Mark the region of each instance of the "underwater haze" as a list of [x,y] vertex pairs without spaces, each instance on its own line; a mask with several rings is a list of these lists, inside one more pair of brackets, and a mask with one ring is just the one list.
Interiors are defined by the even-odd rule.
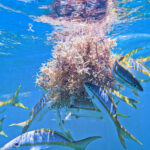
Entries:
[[[14,126],[9,126],[12,124],[22,122],[29,119],[29,115],[32,109],[47,90],[40,85],[36,84],[37,77],[40,73],[40,68],[54,56],[53,51],[55,42],[51,40],[51,35],[59,25],[54,25],[45,21],[39,21],[37,17],[50,14],[51,10],[49,7],[44,7],[52,4],[54,0],[0,0],[0,100],[6,101],[11,98],[19,86],[20,84],[21,86],[18,97],[19,101],[25,106],[30,109],[24,109],[19,107],[15,107],[11,105],[0,106],[0,112],[6,110],[0,114],[0,119],[4,116],[6,116],[2,126],[3,130],[9,137],[0,136],[0,147],[3,147],[7,143],[22,133],[22,127]],[[119,55],[124,55],[135,49],[141,48],[144,49],[134,55],[134,58],[142,57],[146,57],[150,55],[150,25],[149,12],[150,2],[143,0],[132,0],[126,7],[131,9],[135,12],[141,11],[141,14],[136,13],[130,18],[137,18],[127,22],[129,16],[117,19],[117,23],[113,23],[111,32],[106,32],[106,35],[112,39],[116,39],[117,44],[112,47],[112,53]],[[149,118],[150,112],[150,81],[140,82],[144,90],[138,92],[140,99],[129,89],[125,87],[123,94],[127,96],[140,101],[141,103],[137,104],[138,110],[122,102],[119,102],[117,112],[128,115],[131,117],[118,117],[121,125],[136,137],[143,145],[138,144],[130,139],[125,139],[127,150],[150,150],[150,116]],[[96,140],[88,145],[87,150],[123,150],[124,148],[120,141],[114,124],[108,119],[101,119],[90,117],[68,117],[64,126],[71,134],[75,141],[78,141],[85,138],[95,136],[100,136],[103,138]],[[48,128],[57,131],[61,132],[56,114],[56,110],[54,109],[44,114],[42,121],[37,119],[41,117],[42,113],[41,111],[30,126],[28,131],[44,128]],[[47,146],[35,147],[32,145],[29,147],[22,146],[15,149],[25,150],[52,149],[50,150],[66,149],[62,146],[50,146],[48,149]],[[142,6],[142,10],[134,9],[138,5]],[[146,66],[150,66],[150,62],[146,62]],[[122,5],[128,2],[122,0]],[[62,111],[61,112],[62,116],[66,115]],[[145,79],[149,80],[150,77]],[[117,0],[119,1],[121,4],[121,0]]]

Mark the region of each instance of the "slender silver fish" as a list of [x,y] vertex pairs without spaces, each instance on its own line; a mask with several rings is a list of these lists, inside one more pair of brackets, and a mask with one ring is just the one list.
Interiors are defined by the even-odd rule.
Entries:
[[[136,49],[135,49],[128,53],[123,56],[122,57],[121,62],[128,67],[125,68],[128,69],[131,73],[132,71],[135,75],[139,75],[140,72],[148,76],[150,76],[150,68],[149,70],[148,66],[144,65],[143,62],[150,60],[150,56],[146,57],[139,58],[135,59],[132,58],[133,55],[139,51],[143,49],[140,48]],[[135,72],[136,71],[138,72]]]
[[75,102],[71,104],[71,105],[67,110],[68,114],[70,114],[70,116],[73,116],[77,118],[82,117],[90,117],[100,119],[104,118],[103,117],[103,115],[101,111],[97,108],[96,107],[92,102],[92,101],[87,100],[85,101],[86,100],[83,101],[79,100],[81,101],[73,101]]
[[49,129],[38,129],[40,130],[35,130],[28,132],[25,133],[17,137],[5,145],[0,150],[9,150],[13,148],[17,148],[27,146],[33,146],[38,145],[42,147],[42,145],[58,145],[66,147],[68,147],[72,148],[76,150],[85,150],[88,144],[89,144],[93,141],[102,137],[98,136],[95,136],[91,137],[78,141],[76,141],[72,142],[65,137],[60,133]]
[[94,104],[103,112],[104,116],[104,118],[108,119],[111,118],[111,119],[115,125],[116,128],[118,133],[119,138],[123,147],[126,148],[125,142],[124,140],[125,138],[129,138],[137,142],[142,145],[142,143],[138,140],[131,134],[125,129],[123,127],[120,123],[117,117],[117,109],[115,104],[111,98],[108,94],[106,90],[102,89],[95,85],[88,83],[87,83],[83,86],[85,86],[85,89],[87,93],[91,99]]
[[11,124],[10,126],[19,126],[23,127],[22,133],[25,133],[28,129],[30,125],[34,119],[43,108],[46,104],[50,106],[49,107],[53,105],[55,102],[49,98],[48,94],[43,95],[42,97],[38,102],[32,109],[32,110],[30,114],[30,118],[27,120],[23,122]]
[[134,74],[132,74],[120,64],[120,62],[122,58],[119,58],[121,59],[115,61],[113,69],[113,72],[114,76],[116,79],[118,81],[124,85],[128,86],[129,88],[141,91],[143,91],[143,88],[140,83],[133,75]]
[[73,106],[68,109],[69,114],[70,112],[72,117],[73,116],[77,118],[82,117],[89,117],[87,118],[91,117],[92,118],[103,119],[103,115],[101,111],[100,110],[95,108],[95,109],[86,108],[82,107],[73,107]]
[[[140,62],[137,61],[131,58],[129,58],[127,62],[127,59],[126,61],[122,61],[130,70],[132,72],[136,75],[134,76],[138,76],[140,72],[141,73],[144,75],[148,75],[146,76],[150,77],[150,69],[145,65]],[[136,71],[138,72],[135,72]]]

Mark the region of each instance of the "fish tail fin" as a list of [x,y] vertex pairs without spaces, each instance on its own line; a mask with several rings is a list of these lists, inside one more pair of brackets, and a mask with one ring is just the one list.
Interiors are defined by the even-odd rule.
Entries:
[[28,109],[28,107],[24,106],[20,101],[19,103],[18,96],[21,86],[20,84],[18,88],[12,97],[9,101],[9,102],[11,105],[25,109]]
[[3,130],[1,132],[0,130],[0,135],[5,136],[3,137],[8,137],[8,134],[7,136]]
[[5,136],[3,137],[8,137],[2,129],[2,125],[4,120],[6,117],[5,115],[0,121],[0,135]]
[[132,107],[136,108],[134,109],[138,109],[138,108],[135,104],[135,103],[139,103],[140,105],[141,102],[137,100],[131,99],[133,98],[125,97],[124,96],[124,101],[129,105]]
[[114,95],[121,100],[122,100],[126,103],[132,107],[136,108],[137,110],[137,105],[136,107],[135,103],[140,103],[140,101],[130,98],[121,94],[121,93],[114,90],[112,91],[112,90],[107,88],[107,90],[111,92],[110,95],[112,93],[112,97]]
[[118,121],[117,129],[119,138],[121,143],[124,148],[126,148],[125,142],[125,138],[134,140],[136,142],[140,144],[140,145],[144,145],[130,133],[121,125],[120,124]]
[[72,142],[73,145],[71,147],[75,149],[73,150],[85,150],[86,148],[89,144],[97,139],[102,138],[99,136],[93,136],[95,137],[90,137],[76,142]]
[[30,120],[26,120],[26,121],[18,123],[11,124],[8,126],[18,126],[23,127],[22,132],[23,133],[25,133],[28,129],[30,125],[31,121]]

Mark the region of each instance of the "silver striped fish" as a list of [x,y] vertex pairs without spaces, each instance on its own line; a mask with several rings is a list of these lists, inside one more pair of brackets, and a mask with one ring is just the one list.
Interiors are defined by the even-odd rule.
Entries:
[[138,140],[131,134],[125,129],[124,128],[120,123],[117,117],[118,117],[117,114],[117,109],[115,104],[111,98],[108,94],[106,90],[98,87],[99,86],[97,86],[89,83],[85,83],[85,85],[84,86],[87,93],[91,99],[92,101],[97,107],[98,108],[103,112],[104,116],[104,118],[108,119],[111,118],[113,122],[114,123],[117,130],[120,141],[123,147],[126,148],[125,142],[125,138],[129,138],[133,140],[142,145],[142,143]]
[[26,146],[36,146],[38,145],[42,147],[42,145],[55,145],[73,148],[75,150],[85,150],[88,144],[89,144],[93,141],[102,137],[98,136],[95,136],[91,137],[78,141],[71,142],[70,140],[65,137],[60,133],[49,129],[37,129],[39,130],[35,130],[28,132],[27,132],[17,137],[11,141],[9,142],[5,145],[0,150],[9,150],[13,148],[18,148]]
[[32,110],[30,114],[30,118],[27,120],[23,122],[11,124],[10,126],[19,126],[23,127],[22,132],[23,133],[25,133],[28,129],[30,125],[35,118],[38,114],[43,108],[45,105],[49,105],[49,107],[53,105],[55,102],[56,101],[50,100],[50,99],[48,94],[43,95],[42,97],[32,109]]
[[141,91],[143,91],[143,88],[140,83],[131,72],[128,71],[125,67],[120,64],[120,62],[122,59],[121,57],[120,59],[115,61],[113,69],[113,72],[114,76],[118,82],[119,81],[121,84],[125,85],[130,88],[133,89]]

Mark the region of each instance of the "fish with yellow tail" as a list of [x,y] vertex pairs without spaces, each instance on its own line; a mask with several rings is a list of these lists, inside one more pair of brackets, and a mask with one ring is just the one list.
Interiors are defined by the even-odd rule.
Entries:
[[125,67],[121,65],[120,61],[122,60],[122,56],[120,59],[115,61],[114,63],[113,70],[113,74],[117,81],[121,83],[121,84],[126,86],[133,90],[143,91],[143,88],[140,83],[131,72],[128,71]]
[[30,114],[30,118],[27,120],[23,122],[11,124],[10,126],[18,126],[23,127],[22,133],[25,133],[28,129],[30,125],[35,118],[39,113],[45,106],[45,105],[49,105],[49,107],[53,105],[55,102],[56,101],[52,100],[50,101],[48,94],[44,94],[42,97],[32,109],[32,110]]
[[125,142],[125,138],[129,138],[133,140],[142,145],[142,143],[138,140],[131,134],[125,129],[123,127],[120,123],[118,119],[117,110],[116,106],[112,99],[111,98],[108,94],[106,90],[98,87],[99,86],[94,85],[90,83],[85,83],[85,85],[84,86],[87,93],[91,99],[92,101],[97,107],[98,108],[103,112],[104,116],[104,118],[109,119],[111,119],[115,125],[117,130],[120,141],[123,147],[126,148]]
[[20,90],[21,86],[22,85],[20,85],[14,94],[8,101],[4,101],[0,100],[0,107],[3,106],[7,105],[11,105],[17,107],[24,108],[22,109],[27,109],[29,108],[25,106],[20,102],[19,102],[18,98],[18,94]]
[[121,63],[127,66],[129,71],[132,72],[138,76],[139,74],[140,73],[141,73],[148,76],[149,78],[150,76],[150,68],[144,64],[143,63],[149,60],[150,60],[150,56],[146,57],[145,57],[134,59],[131,57],[140,50],[142,49],[140,48],[133,50],[125,55],[123,57],[122,55]]
[[1,136],[8,137],[3,130],[2,127],[3,122],[6,117],[5,115],[0,121],[0,134]]
[[13,148],[18,148],[28,146],[39,146],[39,149],[41,146],[41,150],[43,146],[48,146],[55,145],[72,148],[75,150],[85,150],[88,145],[89,144],[97,139],[98,139],[102,138],[99,136],[95,136],[91,137],[78,141],[71,141],[65,137],[59,132],[54,131],[49,129],[37,129],[39,130],[35,130],[27,132],[17,137],[11,141],[7,143],[4,147],[0,148],[0,150],[9,150]]

